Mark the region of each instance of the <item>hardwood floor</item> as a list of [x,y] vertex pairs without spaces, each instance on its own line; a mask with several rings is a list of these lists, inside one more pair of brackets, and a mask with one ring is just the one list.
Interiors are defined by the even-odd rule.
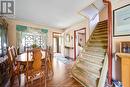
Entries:
[[[66,64],[56,58],[53,58],[53,65],[54,73],[53,77],[47,80],[47,87],[84,87],[74,79],[71,77],[71,73],[70,73],[73,62],[71,60],[70,64]],[[39,80],[35,80],[37,81],[34,81],[33,85],[28,86],[31,87],[44,87],[44,80],[42,84],[41,85]],[[21,86],[20,87],[26,87],[24,86],[25,84],[25,80],[24,75],[21,75],[21,83],[20,81],[21,85],[20,83]],[[18,81],[18,80],[16,77],[13,87],[19,87]]]

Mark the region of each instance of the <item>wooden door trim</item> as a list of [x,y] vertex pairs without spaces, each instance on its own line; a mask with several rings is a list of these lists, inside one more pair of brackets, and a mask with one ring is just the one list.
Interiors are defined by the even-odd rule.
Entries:
[[76,32],[79,31],[84,30],[85,32],[85,43],[86,41],[86,28],[81,28],[83,29],[74,30],[74,62],[76,59]]

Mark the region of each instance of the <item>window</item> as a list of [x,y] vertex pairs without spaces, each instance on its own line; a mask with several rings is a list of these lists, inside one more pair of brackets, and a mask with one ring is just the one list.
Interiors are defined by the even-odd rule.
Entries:
[[[0,54],[2,54],[2,50],[1,41],[2,43],[1,38],[2,38],[1,35],[0,35]],[[1,34],[1,27],[0,29],[0,34]]]
[[4,28],[1,24],[0,26],[0,56],[2,56],[6,55],[7,49],[6,51],[7,47],[7,42],[6,29],[4,29]]
[[24,52],[25,50],[26,52],[26,48],[32,48],[36,46],[37,47],[41,47],[42,49],[46,49],[48,36],[48,30],[46,29],[33,28],[28,26],[18,25],[16,25],[16,37],[17,41],[16,45],[19,50],[20,53]]
[[44,48],[44,43],[42,34],[30,33],[23,33],[22,38],[23,36],[22,41],[22,45],[25,47],[30,47],[34,44],[35,44],[39,47]]

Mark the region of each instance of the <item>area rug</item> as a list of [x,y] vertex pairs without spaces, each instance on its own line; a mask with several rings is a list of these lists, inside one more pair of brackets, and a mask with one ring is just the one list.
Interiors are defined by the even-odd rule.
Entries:
[[55,58],[65,64],[69,64],[73,61],[66,58],[61,54],[59,53],[55,53],[54,55],[54,59]]

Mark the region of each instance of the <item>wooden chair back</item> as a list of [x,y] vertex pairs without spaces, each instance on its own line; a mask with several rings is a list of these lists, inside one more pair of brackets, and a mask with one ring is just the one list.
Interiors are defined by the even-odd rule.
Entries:
[[13,56],[16,57],[17,57],[17,51],[15,47],[13,46],[11,46]]
[[17,55],[16,56],[15,50],[16,50],[14,46],[11,46],[10,48],[13,60],[14,64],[17,65],[16,59]]
[[[42,69],[42,59],[41,61],[42,56],[41,49],[37,48],[34,48],[33,51],[27,50],[27,64],[26,68],[27,66],[26,72],[27,84],[27,86],[30,81],[31,81],[32,84],[34,82],[32,81],[36,78],[40,78],[40,80],[43,79],[43,75],[45,78],[46,79],[44,71]],[[30,65],[29,61],[28,61],[30,56],[28,55],[32,54],[29,52],[33,52],[33,60],[34,60],[32,65],[32,69],[29,68],[29,63]],[[45,86],[43,87],[46,87],[46,83],[45,81]],[[38,76],[36,75],[40,75],[40,77]]]
[[42,56],[41,49],[37,48],[34,48],[33,51],[33,61],[34,59],[33,65],[33,69],[36,70],[40,70],[42,65],[42,61],[41,60]]
[[[16,75],[19,76],[19,66],[17,64],[16,65],[14,61],[15,61],[12,54],[12,49],[9,47],[8,46],[7,52],[8,60],[9,68],[9,72],[11,84],[12,87],[14,80],[14,79]],[[19,81],[21,80],[19,79],[18,77]]]
[[47,47],[46,52],[46,63],[47,71],[47,75],[49,78],[53,76],[54,72],[53,71],[52,58],[52,54],[51,49]]
[[12,61],[14,61],[13,56],[11,50],[10,46],[9,48],[8,46],[7,53],[10,65],[13,65],[14,62]]

